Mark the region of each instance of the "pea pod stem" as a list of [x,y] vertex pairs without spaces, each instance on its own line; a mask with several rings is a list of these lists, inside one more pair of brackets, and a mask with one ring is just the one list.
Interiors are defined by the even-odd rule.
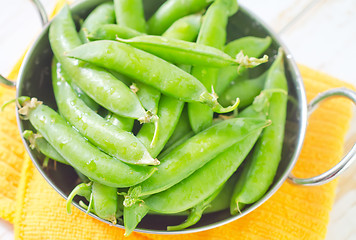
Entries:
[[91,187],[92,183],[91,182],[89,183],[82,183],[78,185],[74,188],[70,194],[67,199],[66,204],[67,213],[70,214],[71,214],[71,204],[75,196],[78,195],[85,197],[88,201],[89,200],[91,193]]
[[[264,38],[260,38],[248,36],[249,37],[245,37],[239,38],[227,44],[224,48],[224,52],[232,57],[236,57],[239,52],[243,51],[243,53],[250,57],[254,57],[257,58],[261,56],[268,48],[272,44],[272,39],[268,36]],[[222,95],[233,81],[237,83],[242,80],[248,78],[248,74],[247,69],[243,67],[239,67],[238,71],[233,67],[227,67],[219,70],[218,79],[220,79],[216,82],[215,89],[219,96]]]
[[237,108],[240,102],[240,100],[238,97],[236,100],[233,104],[233,105],[227,107],[223,107],[219,104],[217,100],[218,98],[217,94],[212,89],[212,93],[206,93],[208,92],[203,93],[200,97],[200,102],[205,104],[209,106],[214,112],[219,113],[225,113],[230,112]]
[[93,192],[91,192],[89,200],[89,204],[86,212],[87,214],[92,211],[93,207],[93,202],[94,204],[93,197]]
[[200,203],[195,206],[191,209],[187,218],[184,222],[178,225],[174,226],[167,226],[167,230],[170,231],[175,231],[182,230],[191,226],[197,223],[201,218],[205,210],[211,206],[211,202],[218,196],[221,191],[223,187],[224,186],[222,186],[206,199],[204,200]]
[[3,112],[6,107],[11,104],[15,102],[16,102],[16,98],[9,100],[3,103],[0,107],[0,112]]
[[253,57],[249,57],[246,55],[244,55],[243,51],[240,51],[236,56],[236,61],[239,65],[239,67],[251,68],[257,66],[262,63],[264,63],[268,61],[268,57],[269,56],[265,55],[260,59]]
[[201,205],[199,204],[191,209],[187,218],[184,222],[178,225],[174,226],[167,226],[167,230],[170,231],[177,231],[185,229],[197,223],[201,218],[205,209],[209,207],[209,204],[205,205]]

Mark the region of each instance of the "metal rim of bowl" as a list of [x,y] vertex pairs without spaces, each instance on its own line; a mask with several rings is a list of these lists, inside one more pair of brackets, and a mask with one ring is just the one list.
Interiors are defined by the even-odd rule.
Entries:
[[[134,230],[137,232],[153,234],[165,234],[165,235],[193,233],[207,230],[221,226],[236,220],[252,212],[270,198],[281,186],[285,182],[295,165],[301,151],[301,150],[305,136],[307,123],[307,104],[305,91],[302,79],[296,63],[289,50],[274,31],[263,21],[257,16],[240,4],[240,8],[239,11],[242,11],[249,16],[257,21],[283,49],[285,53],[285,57],[290,65],[295,76],[294,82],[296,83],[297,88],[296,90],[299,95],[299,104],[301,105],[300,120],[301,124],[299,130],[297,145],[286,169],[280,177],[279,181],[274,184],[264,196],[263,198],[253,204],[245,210],[243,210],[241,214],[229,217],[222,221],[200,227],[186,229],[179,231],[168,231],[144,229],[138,228]],[[19,73],[19,80],[17,86],[21,86],[25,66],[39,41],[46,33],[51,22],[49,22],[44,27],[42,31],[27,53],[25,57]],[[67,199],[67,195],[60,190],[51,180],[33,158],[31,154],[30,154],[32,162],[33,162],[40,173],[50,185],[54,189],[65,199]],[[71,9],[81,8],[81,5],[86,1],[80,1],[72,4]],[[21,134],[23,129],[20,123],[21,120],[17,110],[16,115],[19,129]],[[25,139],[22,136],[22,140],[27,152],[30,153],[30,149]],[[99,220],[112,225],[111,223],[102,219],[91,213],[89,215]],[[72,203],[79,209],[84,212],[87,211],[74,202]],[[16,88],[16,97],[19,97],[19,87]],[[123,226],[118,224],[114,226],[121,228],[125,228]]]

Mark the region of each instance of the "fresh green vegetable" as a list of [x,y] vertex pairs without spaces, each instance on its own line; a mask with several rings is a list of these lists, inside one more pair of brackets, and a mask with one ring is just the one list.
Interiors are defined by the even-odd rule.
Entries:
[[148,151],[138,139],[134,135],[111,124],[96,113],[86,106],[84,102],[78,98],[64,78],[60,70],[55,68],[56,64],[53,64],[53,72],[52,76],[53,86],[56,101],[60,112],[65,119],[93,144],[97,146],[105,152],[114,157],[122,161],[130,164],[151,165],[155,165],[160,164],[158,160],[151,157]]
[[[226,41],[226,28],[229,16],[233,15],[238,9],[237,0],[216,0],[208,9],[204,17],[203,23],[198,36],[197,43],[213,47],[218,49],[222,49]],[[213,112],[210,108],[199,103],[188,103],[188,113],[191,126],[194,132],[197,133],[207,128],[212,124]],[[201,81],[208,91],[214,94],[214,88],[217,80],[218,72],[218,68],[210,68],[197,66],[192,68],[192,75]]]
[[107,2],[101,4],[94,9],[88,16],[83,23],[81,27],[81,29],[79,33],[79,36],[82,42],[85,43],[89,41],[88,37],[92,32],[96,31],[96,29],[105,24],[110,24],[115,23],[115,14],[113,6],[113,3]]
[[[126,44],[107,40],[102,40],[88,43],[78,47],[67,53],[67,56],[79,59],[120,72],[139,81],[143,82],[158,89],[163,93],[177,98],[184,101],[199,102],[206,104],[216,112],[222,113],[231,111],[238,106],[238,99],[232,107],[223,108],[218,104],[216,95],[208,92],[206,88],[194,77],[177,67],[153,55],[132,47]],[[110,49],[109,52],[104,49]]]
[[50,108],[42,104],[34,98],[20,97],[18,101],[21,107],[19,113],[29,119],[32,125],[56,150],[69,164],[91,179],[108,186],[115,187],[128,187],[139,183],[145,180],[151,176],[155,170],[154,168],[145,166],[146,167],[129,165],[117,160],[102,152],[97,148],[91,144],[67,123],[60,115]]
[[[269,70],[264,89],[267,90],[275,90],[268,92],[270,105],[268,111],[268,117],[272,122],[271,126],[265,129],[264,130],[256,145],[254,152],[251,158],[247,163],[242,172],[240,177],[237,182],[231,202],[230,208],[231,214],[237,214],[244,205],[253,203],[257,201],[265,194],[272,183],[278,167],[281,158],[287,109],[287,93],[288,89],[287,80],[284,71],[283,52],[280,48],[277,58]],[[279,92],[274,89],[280,90]]]
[[160,7],[148,21],[148,33],[154,35],[160,35],[165,31],[177,20],[183,17],[191,14],[196,13],[202,10],[214,0],[169,0],[160,6]]

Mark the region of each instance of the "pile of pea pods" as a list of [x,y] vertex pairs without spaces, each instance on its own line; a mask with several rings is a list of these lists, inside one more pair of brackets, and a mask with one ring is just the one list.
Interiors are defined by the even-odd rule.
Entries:
[[53,52],[52,75],[53,89],[58,111],[53,110],[35,98],[21,97],[17,100],[21,107],[18,112],[29,120],[37,133],[27,130],[23,136],[48,159],[72,166],[79,175],[81,183],[74,188],[67,200],[67,212],[71,213],[71,202],[77,194],[82,197],[81,206],[97,216],[114,224],[119,223],[125,226],[125,235],[129,235],[146,214],[187,214],[186,221],[176,226],[168,226],[166,230],[181,230],[191,226],[199,221],[203,213],[219,211],[230,208],[232,215],[237,214],[247,205],[254,203],[264,195],[272,183],[281,158],[287,107],[288,90],[283,61],[283,50],[279,51],[270,67],[263,73],[254,78],[249,77],[249,70],[268,61],[268,57],[263,55],[272,42],[270,37],[260,38],[249,36],[226,43],[226,28],[229,18],[239,10],[236,0],[168,0],[146,22],[142,0],[115,0],[98,5],[82,22],[78,31],[74,22],[69,7],[65,6],[52,22],[49,31],[49,40]]

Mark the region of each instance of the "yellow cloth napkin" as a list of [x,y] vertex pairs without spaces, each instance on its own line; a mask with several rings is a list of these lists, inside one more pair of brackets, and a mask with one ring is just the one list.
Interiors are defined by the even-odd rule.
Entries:
[[[67,215],[65,208],[65,200],[54,190],[50,186],[37,171],[27,155],[22,144],[17,127],[14,107],[8,107],[4,112],[0,113],[0,175],[0,217],[14,224],[15,234],[15,239],[102,239],[146,239],[150,240],[169,239],[224,239],[324,239],[327,229],[329,215],[334,199],[336,181],[317,187],[304,187],[293,185],[287,182],[266,202],[260,207],[246,216],[231,223],[215,229],[193,234],[170,236],[133,233],[127,238],[123,237],[123,230],[103,223],[89,216],[73,207],[73,215]],[[306,136],[303,148],[293,173],[298,176],[305,177],[316,175],[328,169],[340,160],[343,152],[344,138],[347,132],[352,115],[352,103],[344,98],[336,98],[326,102],[310,117]],[[328,89],[342,86],[353,88],[353,86],[303,66],[299,66],[302,74],[309,101],[319,93]],[[0,87],[0,104],[7,100],[15,98],[15,91],[7,88]],[[16,65],[10,76],[16,78],[20,64]],[[57,10],[62,5],[64,1],[58,1]]]

